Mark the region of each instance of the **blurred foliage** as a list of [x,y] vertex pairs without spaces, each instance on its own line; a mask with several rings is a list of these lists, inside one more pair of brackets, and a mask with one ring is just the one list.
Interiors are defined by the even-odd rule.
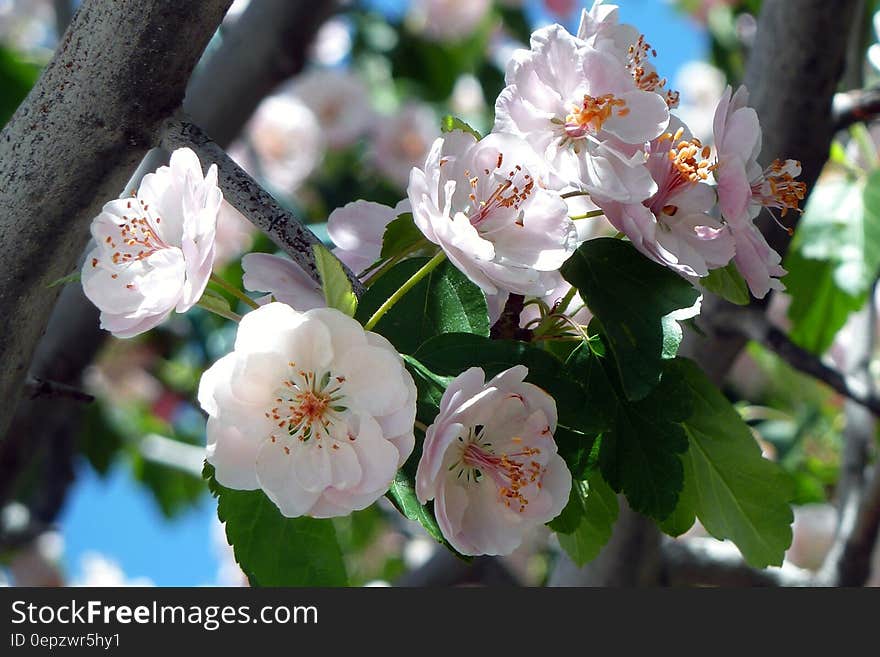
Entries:
[[0,45],[0,126],[5,125],[38,78],[41,67],[24,59],[14,51]]

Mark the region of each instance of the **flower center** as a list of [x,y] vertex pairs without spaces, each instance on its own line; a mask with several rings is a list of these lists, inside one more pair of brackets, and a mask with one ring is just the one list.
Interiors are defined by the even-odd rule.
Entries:
[[667,202],[672,196],[684,188],[707,180],[710,173],[717,168],[717,163],[713,163],[708,159],[711,151],[710,147],[702,144],[699,139],[682,140],[683,128],[679,128],[674,134],[666,132],[656,140],[661,147],[654,149],[654,157],[663,156],[665,143],[669,141],[669,150],[665,152],[669,173],[659,178],[660,187],[655,195],[646,201],[645,205],[657,216],[664,215],[671,217],[677,213],[678,207]]
[[[131,216],[122,215],[123,223],[118,226],[118,233],[116,237],[109,235],[105,238],[105,243],[112,249],[111,260],[114,265],[123,265],[144,259],[156,252],[170,246],[159,236],[158,225],[161,221],[160,217],[151,217],[148,204],[138,198],[133,198],[127,202],[127,208],[132,211]],[[92,266],[97,267],[98,259],[93,257]]]
[[[522,205],[534,191],[535,181],[533,177],[523,169],[522,165],[516,164],[505,174],[501,169],[504,159],[503,153],[498,153],[495,168],[491,170],[487,168],[483,170],[483,174],[489,181],[489,187],[493,191],[484,199],[479,198],[478,189],[481,179],[480,175],[472,175],[471,171],[466,169],[464,173],[472,190],[468,196],[472,207],[468,215],[472,225],[477,226],[490,216],[494,211],[501,209],[510,209],[518,213]],[[522,219],[519,215],[516,220],[517,225],[522,225]],[[495,182],[494,189],[490,186]]]
[[289,438],[295,438],[301,442],[306,442],[313,438],[317,441],[329,436],[330,427],[347,409],[342,403],[344,396],[340,391],[345,381],[344,377],[333,377],[329,371],[318,377],[314,371],[295,370],[295,363],[291,362],[292,375],[283,381],[274,400],[274,405],[265,414],[282,432],[269,434],[272,442],[276,442],[280,434]]
[[[485,442],[481,425],[469,430],[468,439],[458,438],[463,444],[458,461],[451,466],[450,470],[458,469],[457,478],[465,477],[468,482],[481,483],[486,475],[495,483],[500,497],[507,507],[523,512],[529,502],[524,489],[534,482],[537,488],[541,488],[541,480],[546,468],[531,457],[540,454],[540,448],[524,447],[514,452],[496,455],[491,443]],[[520,438],[514,437],[512,442],[517,443],[521,442]]]
[[[656,57],[657,53],[646,41],[644,35],[640,35],[636,43],[630,46],[628,50],[628,57],[627,68],[630,72],[637,88],[644,91],[661,93],[667,82],[667,78],[661,78],[652,67],[646,67],[649,56]],[[664,95],[669,109],[677,107],[679,103],[679,91],[667,90]]]
[[595,134],[601,130],[605,122],[614,114],[622,118],[630,113],[625,101],[616,97],[612,93],[597,97],[584,95],[582,103],[575,106],[566,118],[564,125],[565,134],[568,138],[575,139],[583,138],[591,134]]
[[799,175],[801,167],[800,162],[793,160],[784,161],[777,159],[762,173],[760,178],[751,185],[753,198],[762,205],[771,208],[781,209],[781,216],[785,216],[789,209],[799,211],[799,203],[804,200],[806,193],[806,183],[795,181],[795,177]]

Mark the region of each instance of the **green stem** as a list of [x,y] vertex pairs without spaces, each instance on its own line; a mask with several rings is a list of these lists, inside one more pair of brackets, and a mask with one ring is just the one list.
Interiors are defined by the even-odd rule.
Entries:
[[414,423],[414,427],[419,430],[423,432],[423,433],[427,431],[428,427],[428,426],[421,422],[417,420]]
[[387,300],[380,306],[363,327],[367,330],[372,330],[376,325],[387,312],[391,308],[408,292],[447,258],[442,250],[433,257],[421,268],[417,271]]
[[566,199],[579,196],[590,196],[589,192],[576,190],[574,191],[568,192],[561,194],[561,198]]
[[590,211],[586,213],[580,215],[570,216],[570,219],[574,221],[584,219],[592,218],[602,216],[604,215],[604,211],[600,209],[598,210]]
[[246,295],[241,291],[221,278],[216,274],[212,272],[210,276],[210,282],[212,282],[223,290],[240,300],[253,309],[258,309],[260,306],[253,300]]
[[227,311],[217,308],[205,303],[204,304],[201,300],[196,303],[196,305],[212,313],[224,318],[237,322],[237,323],[241,321],[241,316],[231,311]]
[[371,272],[368,271],[362,272],[361,277],[365,274],[370,274],[362,281],[368,287],[391,268],[405,258],[428,246],[430,244],[428,240],[424,239],[416,243],[411,247],[403,252],[387,260],[380,266]]
[[564,296],[557,307],[557,311],[561,313],[565,313],[570,303],[574,297],[577,292],[576,288],[573,286],[571,286],[568,292]]

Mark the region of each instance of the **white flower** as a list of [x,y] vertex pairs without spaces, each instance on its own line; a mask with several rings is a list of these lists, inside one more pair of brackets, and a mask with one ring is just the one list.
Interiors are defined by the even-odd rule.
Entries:
[[289,195],[296,191],[314,170],[323,156],[325,147],[323,132],[314,113],[300,100],[288,93],[268,97],[262,101],[244,129],[246,140],[236,142],[231,149],[231,155],[245,170],[269,184],[274,190]]
[[248,253],[242,259],[243,276],[242,280],[245,290],[268,293],[267,297],[258,302],[267,303],[273,298],[300,311],[310,310],[327,306],[321,287],[298,264],[287,258],[264,253]]
[[364,330],[358,323],[335,309],[320,308],[301,313],[281,303],[271,303],[245,315],[239,326],[234,351],[219,360],[203,374],[197,398],[209,416],[207,426],[207,459],[215,468],[217,482],[234,489],[262,489],[286,517],[329,517],[345,515],[368,506],[386,492],[399,466],[407,459],[413,449],[416,388],[399,355],[385,338]]
[[507,555],[519,546],[526,532],[555,518],[568,502],[572,479],[566,464],[558,454],[553,435],[556,427],[557,413],[555,401],[544,390],[523,381],[529,370],[520,365],[503,372],[486,384],[483,369],[471,368],[452,381],[443,396],[437,418],[428,429],[416,477],[416,493],[422,504],[433,499],[438,524],[444,536],[456,550],[467,555]]
[[624,202],[641,201],[655,192],[656,187],[644,166],[643,143],[659,136],[668,125],[669,115],[665,99],[653,91],[640,89],[625,65],[609,54],[589,46],[583,41],[572,36],[559,25],[552,25],[532,33],[531,50],[516,50],[506,73],[507,85],[496,101],[495,131],[520,135],[550,163],[556,176],[554,187],[573,185],[598,197]]
[[312,70],[297,79],[292,88],[293,93],[314,113],[325,136],[330,149],[339,149],[349,146],[367,133],[374,121],[374,114],[369,101],[369,93],[365,85],[355,74],[335,69]]
[[408,21],[415,31],[424,35],[427,39],[437,41],[458,41],[469,37],[477,28],[491,7],[491,0],[414,0],[411,5]]
[[332,253],[357,275],[375,263],[380,257],[383,238],[387,225],[402,213],[410,212],[409,200],[402,200],[394,208],[370,201],[358,200],[336,209],[330,214],[327,224],[328,235],[336,246]]
[[434,140],[438,137],[440,132],[438,119],[433,110],[428,105],[421,103],[408,103],[392,116],[383,118],[378,124],[371,146],[370,158],[380,172],[396,185],[404,189],[408,183],[411,169],[422,164]]
[[136,196],[108,202],[92,223],[90,232],[98,245],[88,254],[83,266],[82,281],[85,294],[101,311],[101,326],[119,337],[131,337],[156,326],[174,310],[182,313],[191,308],[201,296],[210,276],[214,260],[216,223],[223,199],[217,183],[217,169],[213,163],[204,176],[197,155],[187,147],[172,153],[170,164],[144,177]]
[[488,294],[506,291],[522,294],[541,295],[553,287],[548,274],[558,269],[574,250],[576,245],[576,229],[567,214],[567,207],[562,198],[541,186],[547,174],[545,165],[526,142],[513,135],[493,133],[478,142],[472,135],[454,130],[435,142],[422,169],[413,169],[408,192],[415,223],[430,241],[440,246],[455,265]]

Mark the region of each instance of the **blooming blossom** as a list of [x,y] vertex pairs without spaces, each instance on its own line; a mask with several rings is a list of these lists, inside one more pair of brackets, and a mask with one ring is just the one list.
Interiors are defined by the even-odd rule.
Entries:
[[709,214],[716,204],[716,196],[712,187],[707,183],[714,165],[709,161],[710,149],[676,123],[677,128],[674,134],[666,133],[649,143],[647,167],[657,186],[657,192],[641,203],[625,204],[599,201],[611,223],[629,237],[635,247],[650,258],[682,274],[692,276],[706,276],[711,269],[725,266],[734,255],[734,241],[729,231],[716,219]]
[[482,368],[471,368],[452,381],[443,396],[436,420],[427,430],[422,454],[416,474],[416,495],[423,504],[433,499],[438,524],[444,536],[455,549],[466,555],[507,555],[519,546],[526,532],[553,519],[560,513],[568,501],[572,479],[566,464],[558,454],[553,435],[556,427],[557,413],[555,401],[544,390],[523,381],[529,370],[520,364],[503,372],[487,383]]
[[326,306],[326,301],[321,287],[296,263],[285,257],[263,253],[249,253],[242,258],[243,275],[242,280],[244,288],[250,291],[267,292],[268,296],[259,301],[266,304],[274,299],[301,311],[309,310]]
[[411,168],[422,164],[433,142],[439,135],[439,122],[433,110],[428,105],[421,103],[410,103],[405,105],[395,114],[379,122],[371,145],[370,159],[381,173],[396,185],[404,189],[408,183]]
[[174,310],[182,313],[191,308],[202,295],[211,273],[215,252],[215,230],[223,198],[217,183],[217,169],[213,163],[205,175],[195,153],[186,147],[172,153],[170,164],[144,177],[137,195],[108,202],[91,224],[91,233],[97,245],[87,256],[82,269],[82,283],[85,294],[101,311],[101,326],[119,337],[131,337],[156,326]]
[[262,489],[285,516],[333,517],[369,506],[386,492],[398,468],[413,450],[416,388],[399,355],[385,338],[364,330],[358,323],[335,309],[320,308],[301,313],[281,303],[272,303],[246,314],[239,325],[234,350],[214,364],[201,378],[198,399],[207,416],[207,459],[215,468],[217,481],[228,487],[247,490]]
[[757,161],[761,148],[762,135],[757,115],[753,109],[747,106],[749,92],[742,86],[735,93],[728,87],[717,106],[714,119],[714,134],[718,163],[714,173],[716,179],[719,204],[722,215],[727,222],[736,242],[735,262],[754,296],[761,299],[772,289],[785,289],[778,278],[787,272],[781,267],[781,257],[768,244],[753,222],[762,207],[779,210],[783,216],[790,210],[797,210],[799,202],[805,197],[806,189],[804,183],[794,181],[801,171],[800,163],[794,160],[777,160],[765,169]]
[[232,157],[248,172],[262,179],[277,192],[289,195],[295,192],[314,170],[324,155],[325,139],[316,116],[304,103],[288,92],[266,98],[259,105],[243,131],[247,140],[235,142],[230,150]]
[[360,78],[351,72],[335,69],[312,70],[300,76],[292,87],[292,91],[316,116],[329,148],[336,150],[350,146],[367,133],[373,124],[375,117],[369,102],[369,92]]
[[422,169],[413,169],[408,192],[415,222],[429,241],[442,247],[452,263],[488,294],[506,291],[523,294],[543,294],[553,286],[549,274],[558,269],[574,250],[576,245],[576,229],[567,214],[567,207],[562,198],[541,186],[547,174],[545,165],[524,140],[513,135],[493,133],[479,141],[468,133],[453,131],[435,142]]
[[380,258],[383,238],[387,225],[401,214],[410,212],[409,200],[400,201],[395,208],[369,201],[358,200],[336,209],[330,214],[327,224],[328,235],[336,246],[333,250],[333,254],[357,274],[367,269]]
[[670,120],[665,98],[654,91],[640,88],[625,65],[610,54],[589,46],[557,24],[533,32],[530,50],[516,50],[506,73],[506,86],[496,101],[495,131],[520,135],[551,164],[556,186],[573,185],[596,196],[622,202],[641,201],[655,192],[656,188],[644,165],[643,144],[663,133]]
[[411,28],[429,40],[442,42],[463,40],[473,34],[488,12],[491,7],[491,0],[413,0],[407,20]]

